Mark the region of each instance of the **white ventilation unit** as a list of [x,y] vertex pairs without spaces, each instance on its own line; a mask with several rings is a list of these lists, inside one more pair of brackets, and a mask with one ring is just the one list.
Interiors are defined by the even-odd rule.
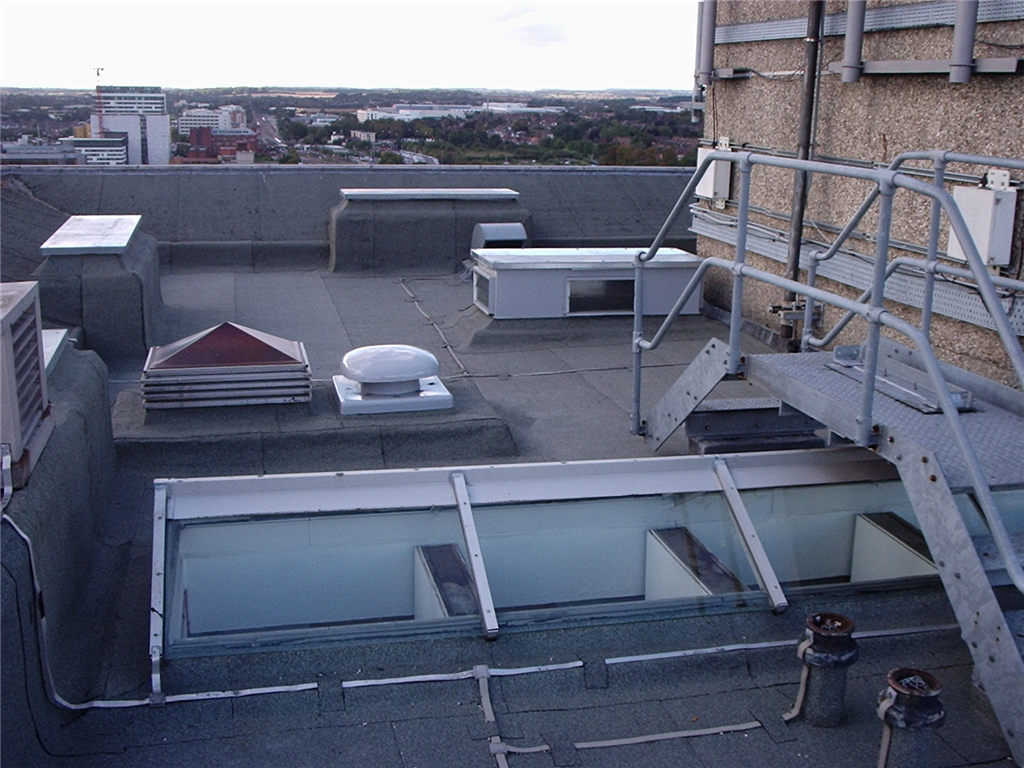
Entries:
[[471,239],[471,250],[481,248],[523,248],[529,246],[529,238],[524,225],[518,222],[500,222],[498,223],[478,223],[474,227]]
[[2,403],[0,430],[0,441],[10,446],[13,481],[16,488],[25,484],[53,428],[53,423],[47,391],[46,376],[39,308],[38,283],[32,282],[0,283],[0,305],[2,309],[2,341],[0,345],[0,360],[2,364],[2,380],[0,384],[0,396]]
[[[473,301],[479,309],[497,319],[552,318],[593,315],[632,315],[634,304],[635,260],[642,248],[545,248],[491,249],[473,249]],[[661,248],[654,260],[647,262],[642,311],[646,315],[663,315],[669,312],[696,272],[702,260],[695,255],[673,248]],[[682,314],[698,314],[702,292],[698,287],[682,310]]]

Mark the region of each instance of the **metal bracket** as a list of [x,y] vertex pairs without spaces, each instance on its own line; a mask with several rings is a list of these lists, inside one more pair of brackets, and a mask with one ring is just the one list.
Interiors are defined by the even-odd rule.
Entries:
[[775,574],[774,570],[755,529],[732,476],[724,459],[715,459],[713,467],[734,522],[739,532],[741,541],[761,587],[768,597],[775,614],[782,613],[788,606],[788,601]]
[[161,669],[164,638],[166,538],[167,486],[162,484],[154,484],[154,510],[151,587],[150,632],[150,658],[151,664],[150,675],[151,689],[150,704],[159,705],[164,702],[165,696],[162,690]]
[[13,494],[13,484],[12,465],[11,448],[9,444],[4,443],[0,445],[0,462],[2,462],[2,469],[0,469],[0,474],[2,474],[2,495],[0,495],[0,508],[5,509],[7,506]]
[[[774,304],[769,307],[769,313],[780,316],[781,320],[788,324],[803,322],[807,303],[803,300],[796,300],[796,301],[780,304]],[[820,327],[822,323],[822,305],[816,302],[812,302],[812,326],[816,328]]]
[[464,474],[460,471],[451,472],[450,479],[456,500],[474,586],[481,615],[481,619],[485,635],[489,640],[497,637],[499,629],[492,597],[482,555]]
[[720,381],[726,376],[729,353],[728,345],[717,339],[712,339],[694,359],[658,403],[647,418],[645,442],[655,450],[667,440]]
[[[875,383],[877,391],[924,413],[941,413],[939,398],[929,377],[918,369],[890,358],[880,360]],[[829,369],[860,382],[864,381],[864,349],[859,346],[840,346],[833,351],[833,362],[826,364]],[[960,412],[973,410],[973,394],[968,390],[946,383],[953,404]]]

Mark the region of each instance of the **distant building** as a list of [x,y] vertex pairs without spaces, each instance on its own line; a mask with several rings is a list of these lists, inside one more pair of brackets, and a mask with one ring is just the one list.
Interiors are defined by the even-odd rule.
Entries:
[[167,112],[165,95],[159,87],[97,86],[95,107],[90,121],[91,135],[98,138],[107,138],[112,133],[124,133],[128,140],[128,164],[167,165],[170,158],[170,118]]
[[78,165],[86,163],[86,157],[84,153],[66,145],[51,145],[37,146],[5,142],[0,149],[0,163],[6,165],[10,164],[25,165]]
[[129,161],[128,138],[125,134],[117,135],[111,132],[104,138],[84,138],[72,137],[60,139],[60,144],[83,154],[87,165],[127,165]]
[[355,140],[364,141],[368,141],[372,143],[376,141],[376,133],[372,131],[351,130],[351,138]]
[[526,113],[557,114],[565,111],[564,107],[555,106],[531,107],[524,103],[498,102],[485,102],[480,109],[474,111],[483,111],[501,114]]
[[318,113],[308,117],[309,125],[316,127],[328,126],[339,119],[338,117],[330,114]]
[[218,129],[236,129],[246,127],[245,109],[236,105],[228,105],[214,109],[201,108],[185,110],[178,118],[177,127],[179,132],[187,135],[192,128],[208,127]]
[[106,115],[167,114],[166,97],[159,87],[149,86],[102,86],[97,86],[94,112],[101,112]]
[[235,129],[213,129],[211,133],[212,143],[218,157],[224,162],[236,161],[238,153],[255,153],[257,141],[256,131],[246,128],[237,128]]
[[469,115],[476,112],[488,112],[505,114],[524,113],[558,114],[565,111],[565,108],[556,106],[530,107],[524,103],[504,102],[485,102],[481,106],[433,104],[396,104],[391,107],[373,107],[357,110],[357,119],[361,122],[380,119],[391,119],[409,121],[417,119],[450,117],[463,120]]
[[190,129],[190,147],[188,156],[190,160],[218,160],[222,162],[253,162],[256,150],[257,138],[255,131],[247,128],[219,129],[202,127]]
[[357,110],[357,119],[361,122],[380,119],[391,119],[409,121],[417,119],[450,117],[463,119],[470,113],[480,109],[469,105],[402,104],[397,104],[391,107],[374,107]]

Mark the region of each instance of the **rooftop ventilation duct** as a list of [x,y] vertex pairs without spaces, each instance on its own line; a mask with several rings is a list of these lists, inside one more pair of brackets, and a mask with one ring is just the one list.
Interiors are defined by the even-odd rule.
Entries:
[[47,393],[46,371],[40,322],[38,284],[34,282],[2,283],[0,290],[0,308],[2,312],[2,341],[0,351],[2,378],[0,384],[3,443],[9,445],[13,485],[18,488],[25,484],[53,428],[53,421]]
[[342,374],[332,377],[342,415],[352,415],[445,409],[453,407],[453,398],[438,377],[439,367],[436,357],[427,351],[409,345],[389,344],[356,348],[345,354],[341,362]]
[[505,222],[503,223],[479,223],[474,226],[471,241],[471,250],[482,248],[524,248],[530,245],[529,238],[524,225],[518,222]]
[[143,370],[142,381],[143,404],[146,409],[308,402],[311,398],[311,374],[304,347],[301,342],[291,341],[233,323],[227,322],[170,344],[151,348]]

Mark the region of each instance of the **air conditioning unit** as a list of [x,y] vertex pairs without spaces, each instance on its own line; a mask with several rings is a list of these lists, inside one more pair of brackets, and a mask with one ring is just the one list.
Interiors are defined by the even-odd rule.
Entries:
[[50,404],[48,399],[39,305],[38,283],[34,282],[0,283],[0,306],[2,310],[2,339],[0,343],[0,418],[0,442],[10,446],[13,481],[15,488],[25,484],[53,428]]

